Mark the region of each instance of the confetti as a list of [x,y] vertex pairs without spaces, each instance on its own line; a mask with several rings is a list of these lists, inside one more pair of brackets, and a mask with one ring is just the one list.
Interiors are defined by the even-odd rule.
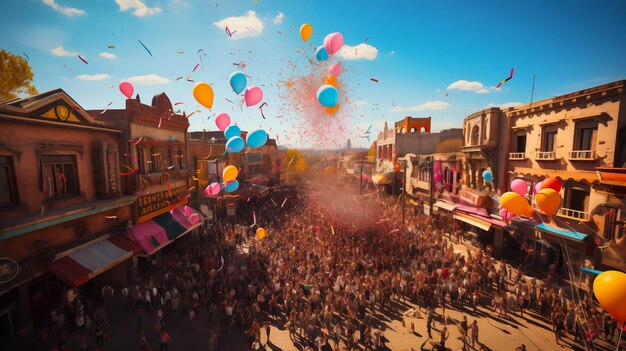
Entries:
[[65,65],[62,66],[67,69],[71,72],[73,72],[73,70],[69,67]]
[[370,78],[371,81],[378,83],[379,81],[379,80],[374,78]]
[[106,219],[116,219],[119,217],[115,216],[105,216]]
[[25,56],[30,62],[30,58],[26,53],[22,53],[24,57]]
[[136,168],[128,172],[122,172],[121,171],[120,176],[127,176],[131,175],[139,170],[139,167],[136,167]]
[[180,76],[176,78],[176,81],[178,81],[182,79],[184,77]]
[[108,45],[107,48],[112,49],[117,47],[114,45]]
[[149,54],[152,58],[153,56],[153,55],[149,49],[147,47],[142,41],[138,39],[138,41]]
[[88,64],[88,62],[78,54],[77,55],[77,56],[80,60],[86,64]]
[[174,103],[175,106],[178,105],[184,104],[184,102],[178,102]]
[[178,51],[177,54],[182,54],[180,55],[184,54],[184,51]]
[[195,65],[192,71],[193,74],[198,67],[199,65],[199,63]]
[[513,78],[514,70],[514,68],[511,68],[510,75],[509,77],[501,81],[496,87],[497,88],[498,88],[503,84]]

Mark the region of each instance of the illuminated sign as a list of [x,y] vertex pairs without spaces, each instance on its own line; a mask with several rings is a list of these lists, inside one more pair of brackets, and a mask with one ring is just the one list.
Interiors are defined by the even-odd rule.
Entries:
[[137,222],[139,223],[147,220],[166,212],[168,210],[174,205],[181,205],[186,203],[185,194],[186,196],[186,188],[185,186],[169,190],[147,195],[139,196],[136,202],[137,214],[138,217]]

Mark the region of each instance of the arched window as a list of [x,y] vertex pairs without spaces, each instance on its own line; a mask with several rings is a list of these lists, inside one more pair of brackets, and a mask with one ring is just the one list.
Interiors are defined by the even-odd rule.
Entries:
[[145,174],[145,154],[144,147],[140,145],[136,147],[137,161],[138,173],[141,174]]
[[415,133],[417,131],[415,127],[413,127],[410,129],[410,133]]
[[400,131],[401,134],[405,134],[405,129],[403,126]]
[[156,145],[152,145],[150,148],[149,172],[152,173],[158,172],[160,169],[159,161],[160,157],[159,158],[160,154]]
[[425,127],[421,127],[420,129],[420,133],[425,132],[426,132],[426,128]]
[[451,193],[453,189],[453,185],[454,179],[452,170],[448,167],[447,166],[444,170],[444,175],[443,173],[444,179],[444,186],[446,190],[447,191]]
[[479,144],[479,138],[480,130],[478,126],[477,125],[472,128],[471,137],[471,145],[474,146]]

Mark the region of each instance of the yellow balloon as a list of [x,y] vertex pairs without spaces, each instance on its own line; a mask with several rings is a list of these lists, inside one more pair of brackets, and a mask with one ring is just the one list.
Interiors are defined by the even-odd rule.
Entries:
[[213,90],[209,84],[204,82],[200,82],[195,85],[193,89],[193,93],[194,97],[200,104],[209,109],[213,106],[214,94]]
[[528,216],[532,215],[531,208],[526,198],[514,192],[505,192],[500,198],[500,202],[501,206],[510,212],[517,215],[523,215]]
[[554,216],[557,212],[560,206],[561,202],[561,197],[558,192],[551,188],[546,188],[539,191],[535,196],[535,201],[544,214],[550,216]]
[[336,77],[332,75],[331,75],[324,79],[324,83],[328,85],[330,85],[334,87],[337,87],[338,82]]
[[265,229],[263,228],[258,228],[256,231],[256,235],[259,240],[261,240],[265,237],[266,233]]
[[334,115],[338,110],[340,106],[338,103],[337,105],[336,105],[332,107],[327,107],[325,108],[325,112],[330,115]]
[[238,170],[235,166],[231,165],[228,166],[223,169],[223,181],[230,181],[236,179],[237,175],[238,177]]
[[307,23],[304,23],[300,28],[300,34],[303,41],[305,42],[309,39],[312,34],[313,30],[311,25]]
[[626,274],[618,271],[604,271],[595,278],[593,285],[593,290],[596,297],[604,309],[619,322],[623,323],[626,322]]

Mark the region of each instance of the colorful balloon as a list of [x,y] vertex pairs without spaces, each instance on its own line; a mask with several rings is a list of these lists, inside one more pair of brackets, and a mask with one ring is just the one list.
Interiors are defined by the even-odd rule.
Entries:
[[561,198],[560,194],[553,189],[549,188],[546,188],[539,191],[535,196],[535,201],[544,214],[550,216],[554,216],[557,212],[560,206],[561,202]]
[[266,232],[264,228],[258,228],[256,231],[256,237],[260,240],[261,240],[266,236]]
[[343,36],[340,32],[336,32],[327,35],[324,40],[324,48],[325,48],[328,55],[332,55],[339,51],[339,49],[343,46],[344,40]]
[[311,25],[308,23],[304,23],[300,28],[300,34],[303,41],[305,42],[309,39],[312,34],[313,30]]
[[204,191],[207,196],[214,196],[218,195],[221,189],[220,184],[215,182],[210,184],[205,188],[205,191]]
[[560,192],[560,191],[562,187],[561,182],[556,178],[547,178],[541,182],[541,189],[545,189],[550,188],[556,191],[556,192]]
[[329,68],[329,73],[334,76],[337,77],[343,72],[343,68],[340,62],[335,64],[332,64]]
[[122,81],[121,83],[120,81],[119,88],[120,92],[124,95],[129,99],[131,99],[134,92],[134,88],[132,84],[130,82],[126,81]]
[[502,207],[499,211],[500,217],[501,215],[503,219],[508,220],[509,220],[516,216],[515,215],[511,213],[507,210],[503,208]]
[[240,94],[246,88],[247,84],[247,78],[243,72],[242,72],[236,71],[238,72],[234,72],[230,75],[229,80],[231,87],[236,94]]
[[230,193],[234,192],[235,191],[239,188],[239,183],[236,179],[231,181],[230,181],[225,184],[225,192]]
[[337,112],[338,112],[340,105],[338,104],[333,107],[327,107],[325,108],[325,112],[329,115],[333,115]]
[[228,114],[224,113],[220,113],[216,115],[215,123],[217,127],[218,127],[220,131],[224,132],[227,127],[229,126],[230,122],[230,118]]
[[338,92],[336,88],[330,85],[322,85],[318,90],[316,95],[318,100],[320,104],[326,107],[333,107],[338,104],[339,98]]
[[261,101],[263,97],[263,93],[261,89],[260,88],[255,86],[250,86],[252,87],[247,88],[244,96],[247,107],[249,107],[257,104]]
[[597,299],[604,309],[616,320],[621,323],[626,322],[626,274],[618,271],[605,271],[598,275],[593,282],[593,290]]
[[239,152],[243,150],[245,146],[244,140],[239,136],[236,136],[229,139],[226,144],[226,151],[229,153],[235,153]]
[[536,184],[535,185],[533,191],[534,189],[534,194],[538,193],[542,188],[541,189],[542,183],[543,182],[539,182]]
[[332,75],[331,75],[324,79],[324,84],[330,85],[334,87],[337,87],[338,82],[336,77]]
[[487,182],[491,183],[493,180],[493,175],[491,171],[489,170],[484,170],[482,174],[484,180]]
[[234,137],[238,137],[241,136],[241,130],[238,126],[234,125],[230,125],[225,129],[224,134],[226,139],[229,140]]
[[209,109],[213,106],[214,94],[213,90],[210,85],[204,82],[200,82],[195,85],[193,89],[193,93],[194,97],[200,104]]
[[318,46],[315,51],[315,56],[317,60],[317,61],[321,62],[322,61],[328,60],[329,56],[324,46]]
[[232,165],[228,165],[230,166],[225,167],[223,171],[223,181],[227,182],[233,180],[237,177],[239,172],[237,168]]
[[533,213],[532,208],[529,204],[527,199],[515,192],[505,192],[500,198],[500,205],[505,209],[511,213],[517,215],[522,215],[530,217]]
[[261,147],[266,144],[266,143],[268,139],[268,135],[265,131],[261,129],[257,129],[247,134],[246,141],[247,146],[251,148],[256,148]]
[[511,183],[511,190],[521,195],[521,196],[525,196],[528,190],[528,183],[522,179],[517,178],[519,179],[514,179]]

